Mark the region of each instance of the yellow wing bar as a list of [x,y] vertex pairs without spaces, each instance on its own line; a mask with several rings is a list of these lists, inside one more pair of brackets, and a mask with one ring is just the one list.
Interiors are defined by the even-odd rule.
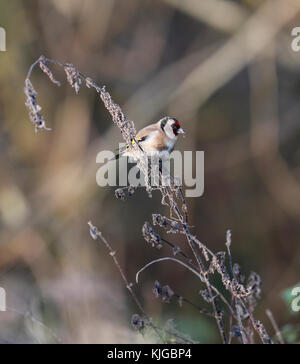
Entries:
[[[143,136],[145,137],[134,138],[139,142],[142,142],[146,140],[147,138],[147,136]],[[134,139],[131,141],[132,146],[133,145],[136,143]],[[126,146],[127,150],[130,146],[130,144],[127,144]]]

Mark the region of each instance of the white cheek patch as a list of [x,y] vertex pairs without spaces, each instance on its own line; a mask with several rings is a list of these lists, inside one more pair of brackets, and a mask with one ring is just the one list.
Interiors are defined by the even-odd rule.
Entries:
[[173,131],[173,129],[169,130],[170,129],[166,130],[166,134],[169,139],[171,139],[176,140],[177,138]]

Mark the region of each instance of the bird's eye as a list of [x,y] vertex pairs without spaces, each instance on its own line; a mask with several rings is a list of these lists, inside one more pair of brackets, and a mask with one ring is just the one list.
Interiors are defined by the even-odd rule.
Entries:
[[172,125],[173,130],[177,132],[181,127],[179,123],[177,122]]

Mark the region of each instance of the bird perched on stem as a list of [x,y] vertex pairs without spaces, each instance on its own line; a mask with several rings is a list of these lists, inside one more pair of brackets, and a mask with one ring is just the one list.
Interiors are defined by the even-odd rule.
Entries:
[[[162,157],[169,154],[173,149],[178,139],[179,134],[185,134],[185,133],[177,119],[169,117],[165,117],[156,123],[148,126],[139,131],[136,136],[135,140],[132,140],[132,146],[137,142],[144,153],[149,156],[155,155],[159,157]],[[119,159],[120,157],[125,156],[131,157],[135,160],[135,150],[128,144],[123,148],[119,150],[118,154],[116,154],[115,159]]]

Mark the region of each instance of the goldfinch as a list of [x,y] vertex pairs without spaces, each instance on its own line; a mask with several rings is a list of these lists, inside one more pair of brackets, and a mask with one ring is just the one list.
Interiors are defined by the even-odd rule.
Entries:
[[[165,117],[156,123],[148,126],[144,128],[137,133],[136,140],[145,154],[150,156],[155,155],[162,157],[169,154],[173,149],[178,139],[179,134],[185,134],[185,133],[177,119],[169,117]],[[123,156],[127,156],[135,159],[134,150],[130,148],[130,145],[126,145],[115,157],[116,160]],[[132,144],[136,143],[133,139]]]

